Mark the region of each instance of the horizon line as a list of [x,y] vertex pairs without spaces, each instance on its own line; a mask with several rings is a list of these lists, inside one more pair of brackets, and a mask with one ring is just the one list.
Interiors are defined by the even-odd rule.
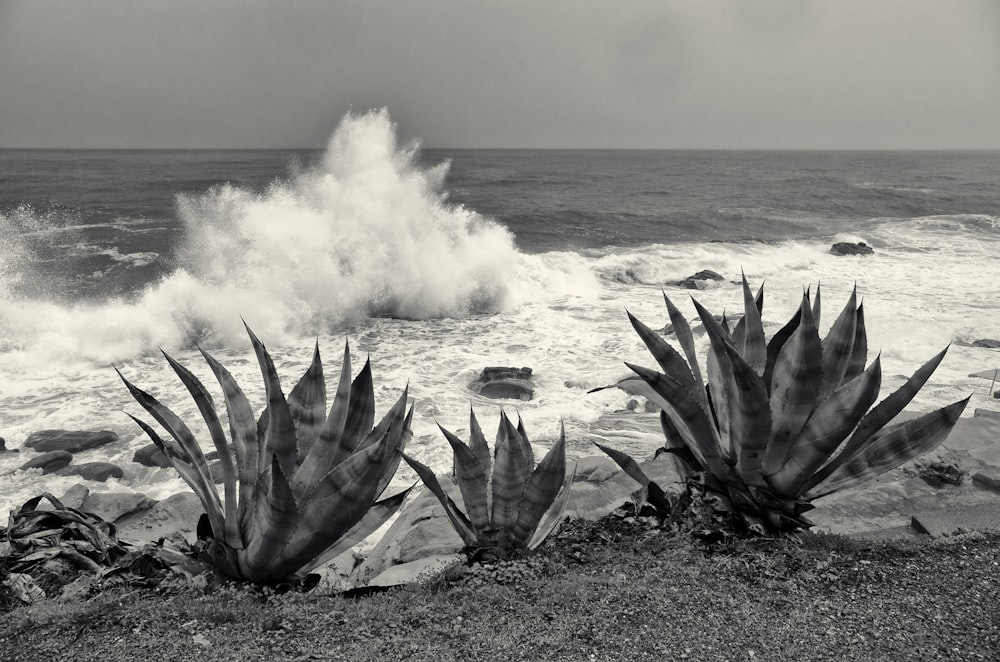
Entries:
[[[1000,146],[994,147],[445,147],[419,145],[419,151],[569,151],[676,152],[808,152],[983,152],[1000,151]],[[75,152],[126,151],[145,152],[164,151],[187,152],[208,152],[235,151],[252,152],[325,151],[327,147],[60,147],[12,147],[0,146],[0,151]]]

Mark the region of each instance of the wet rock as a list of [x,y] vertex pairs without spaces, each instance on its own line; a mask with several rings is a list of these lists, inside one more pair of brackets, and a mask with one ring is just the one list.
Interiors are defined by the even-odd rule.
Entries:
[[80,509],[97,515],[108,522],[114,522],[126,516],[151,508],[156,502],[142,493],[120,492],[90,492],[81,505]]
[[482,372],[479,379],[478,393],[484,397],[495,399],[531,400],[533,396],[532,369],[527,367],[518,368],[514,367],[485,367]]
[[59,450],[53,450],[41,454],[24,463],[20,468],[23,470],[41,468],[44,474],[51,474],[67,467],[73,461],[73,456],[70,452]]
[[971,345],[975,347],[988,348],[1000,348],[1000,340],[992,339],[979,339],[972,341]]
[[710,287],[717,281],[723,281],[724,277],[716,272],[709,270],[702,270],[679,281],[676,281],[668,284],[688,289],[702,290]]
[[24,446],[40,452],[55,451],[63,451],[74,453],[102,446],[119,440],[117,434],[111,431],[82,431],[60,430],[53,429],[34,432],[25,440]]
[[922,480],[935,487],[942,487],[945,485],[961,485],[968,474],[957,462],[934,461],[924,464],[918,465],[917,470],[917,474]]
[[103,462],[88,462],[90,463],[73,464],[63,469],[59,472],[62,475],[75,475],[85,479],[100,482],[105,482],[110,478],[120,479],[123,475],[123,470],[119,467],[111,463]]
[[166,468],[171,466],[167,457],[156,445],[152,443],[141,448],[134,453],[132,461],[147,467],[153,467]]
[[838,242],[831,245],[830,253],[840,256],[853,255],[869,255],[874,254],[874,250],[864,242],[853,243],[845,242]]
[[13,452],[19,452],[19,449],[8,449],[6,446],[6,440],[2,437],[0,437],[0,453]]
[[977,486],[986,489],[999,493],[1000,493],[1000,478],[996,478],[988,476],[982,473],[976,473],[972,475],[972,483]]

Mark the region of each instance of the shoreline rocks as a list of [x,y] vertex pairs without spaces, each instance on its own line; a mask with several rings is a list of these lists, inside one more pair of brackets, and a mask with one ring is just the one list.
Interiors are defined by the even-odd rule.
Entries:
[[702,270],[679,281],[677,281],[667,284],[688,289],[703,290],[713,286],[716,282],[723,281],[724,277],[718,273],[711,270]]

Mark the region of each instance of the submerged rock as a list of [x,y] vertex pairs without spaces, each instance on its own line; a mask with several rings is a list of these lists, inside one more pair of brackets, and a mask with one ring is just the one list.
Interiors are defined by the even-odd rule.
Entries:
[[495,366],[484,368],[478,381],[479,385],[477,391],[484,397],[496,399],[532,400],[534,392],[532,377],[532,369],[528,367],[517,368],[513,367],[499,367]]
[[73,458],[72,453],[62,450],[52,450],[41,454],[24,463],[20,468],[22,470],[41,468],[44,474],[54,473],[67,467],[72,462]]
[[716,272],[709,270],[703,270],[681,280],[668,284],[689,289],[703,290],[708,288],[716,281],[723,281],[724,277]]
[[62,475],[76,475],[88,480],[99,482],[105,482],[110,478],[119,479],[123,477],[123,470],[115,464],[104,462],[88,462],[90,463],[73,464],[63,469],[59,472]]
[[972,346],[976,347],[987,348],[1000,348],[1000,340],[992,339],[978,339],[971,342]]
[[132,461],[147,467],[152,467],[167,468],[171,466],[167,457],[156,445],[152,443],[141,448],[134,453]]
[[874,254],[874,250],[864,242],[853,243],[845,242],[839,242],[832,245],[830,251],[832,254],[840,256],[851,255],[869,255]]
[[30,434],[23,445],[40,452],[55,451],[63,451],[74,453],[106,445],[118,441],[118,435],[112,431],[77,431],[54,429],[38,431]]

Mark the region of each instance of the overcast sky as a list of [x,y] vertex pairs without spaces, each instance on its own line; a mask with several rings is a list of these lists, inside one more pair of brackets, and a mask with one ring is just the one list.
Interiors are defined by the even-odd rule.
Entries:
[[1000,148],[1000,3],[996,0],[656,0],[652,1],[506,0],[211,1],[203,0],[0,0],[0,147],[319,147],[345,112],[386,106],[405,139],[418,138],[427,147],[805,148]]

